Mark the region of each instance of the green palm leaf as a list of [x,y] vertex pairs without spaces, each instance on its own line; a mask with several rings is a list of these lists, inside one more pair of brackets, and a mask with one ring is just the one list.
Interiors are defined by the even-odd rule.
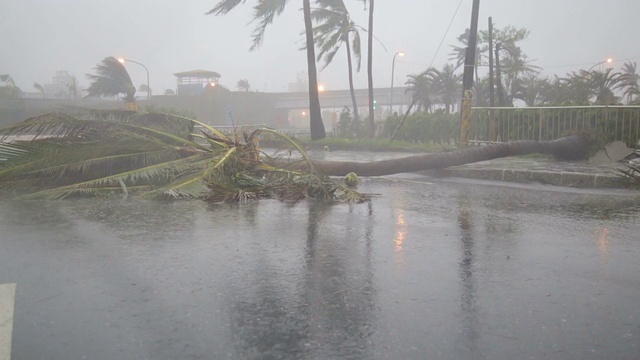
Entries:
[[203,156],[200,153],[189,158],[176,160],[132,170],[100,178],[37,192],[27,195],[21,197],[25,199],[59,199],[72,195],[86,193],[88,189],[106,189],[111,190],[120,188],[125,192],[129,192],[137,187],[141,187],[147,190],[171,181],[178,174],[194,171],[196,160],[201,160]]
[[[82,119],[69,115],[49,114],[34,118],[0,131],[6,142],[0,142],[0,189],[27,192],[22,199],[60,199],[72,196],[106,196],[112,194],[142,194],[149,197],[198,198],[210,201],[244,201],[266,197],[295,201],[307,197],[343,201],[365,201],[368,197],[344,188],[316,171],[313,161],[297,141],[272,129],[259,129],[233,141],[211,126],[184,117],[150,113],[143,114],[82,111]],[[284,140],[288,147],[298,152],[310,173],[278,165],[276,159],[261,153],[255,146],[254,139],[262,133]],[[207,139],[209,146],[194,142],[192,138]],[[27,136],[32,140],[7,142],[20,136]],[[193,134],[193,126],[201,126],[203,134]]]

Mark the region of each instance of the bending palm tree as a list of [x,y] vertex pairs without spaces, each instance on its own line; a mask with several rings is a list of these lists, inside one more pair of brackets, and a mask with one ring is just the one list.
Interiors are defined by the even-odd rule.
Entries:
[[[309,89],[310,135],[312,140],[323,139],[326,135],[324,125],[322,120],[319,100],[317,74],[315,63],[315,55],[313,31],[311,17],[311,13],[310,0],[302,0],[305,26],[306,44],[309,84]],[[257,4],[254,7],[254,19],[258,24],[252,33],[253,43],[250,50],[256,50],[261,44],[263,40],[265,31],[267,26],[272,23],[276,16],[280,15],[284,10],[290,0],[257,0]],[[240,4],[242,4],[247,0],[221,0],[214,8],[205,13],[208,15],[222,15],[226,14]]]
[[10,75],[6,74],[0,76],[0,81],[4,82],[4,86],[0,86],[0,97],[11,98],[19,97],[21,95],[22,91],[16,86],[14,81]]
[[41,94],[43,99],[45,98],[45,92],[44,87],[40,84],[36,82],[34,82],[33,87],[38,90]]
[[246,92],[249,92],[250,88],[250,85],[248,80],[246,79],[240,79],[242,80],[238,80],[236,87],[238,88],[238,90]]
[[354,116],[354,121],[357,127],[359,120],[358,108],[356,100],[353,79],[352,51],[357,63],[356,71],[360,71],[361,63],[361,43],[358,28],[350,17],[343,0],[318,0],[317,3],[320,8],[313,9],[311,14],[313,20],[321,23],[314,28],[315,41],[320,51],[317,57],[318,61],[324,59],[324,65],[322,69],[326,68],[332,61],[334,57],[343,44],[346,48],[348,68],[348,74],[350,91]]
[[117,96],[121,94],[126,95],[123,99],[126,103],[131,103],[135,102],[135,96],[136,89],[128,73],[123,65],[115,57],[105,57],[95,68],[97,75],[89,74],[87,76],[92,82],[87,90],[88,94],[87,97]]

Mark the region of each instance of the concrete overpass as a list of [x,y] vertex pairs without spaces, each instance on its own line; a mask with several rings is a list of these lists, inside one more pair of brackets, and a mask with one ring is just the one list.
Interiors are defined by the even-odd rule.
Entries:
[[[260,92],[232,92],[215,89],[197,96],[162,95],[153,97],[149,100],[140,100],[140,109],[152,108],[182,111],[212,125],[227,125],[227,109],[232,108],[234,121],[239,125],[254,124],[265,124],[272,127],[296,126],[302,128],[308,128],[308,116],[309,100],[307,92],[264,93]],[[30,117],[50,112],[66,112],[75,107],[99,109],[124,109],[124,101],[89,99],[52,99],[20,98],[18,99],[0,99],[0,127],[16,123]],[[352,108],[350,92],[346,90],[328,90],[320,93],[320,103],[323,110],[331,112],[336,115],[324,116],[325,127],[331,127],[333,118],[345,107]],[[383,119],[383,113],[388,112],[391,88],[374,88],[374,98],[377,102],[376,119]],[[394,87],[394,110],[400,112],[408,107],[412,100],[410,94],[405,94],[406,87]],[[361,116],[368,116],[368,89],[356,89],[356,98]]]
[[[301,110],[308,109],[309,105],[309,97],[308,92],[288,92],[284,93],[275,93],[276,99],[275,108],[282,110]],[[350,91],[348,90],[329,90],[320,92],[319,97],[321,108],[326,109],[337,109],[338,111],[345,106],[351,108],[352,106]],[[411,93],[405,93],[407,87],[393,87],[393,102],[394,107],[405,107],[411,104],[412,98]],[[391,88],[374,88],[374,99],[377,103],[377,108],[388,109],[390,100]],[[368,89],[355,89],[356,101],[359,108],[368,108]]]

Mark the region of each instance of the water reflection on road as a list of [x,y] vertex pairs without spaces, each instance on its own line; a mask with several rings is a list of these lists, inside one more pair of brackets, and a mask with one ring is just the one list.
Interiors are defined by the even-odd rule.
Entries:
[[0,256],[0,283],[17,283],[13,355],[15,359],[76,358],[110,359],[126,353],[126,358],[367,359],[426,359],[562,358],[567,359],[632,358],[640,352],[640,281],[638,277],[640,196],[632,193],[559,192],[555,188],[487,186],[438,182],[420,176],[406,175],[363,180],[362,191],[382,194],[369,204],[329,206],[312,202],[288,204],[268,200],[242,205],[207,204],[192,201],[163,203],[125,199],[30,202],[4,201],[0,206],[0,228],[2,232]]

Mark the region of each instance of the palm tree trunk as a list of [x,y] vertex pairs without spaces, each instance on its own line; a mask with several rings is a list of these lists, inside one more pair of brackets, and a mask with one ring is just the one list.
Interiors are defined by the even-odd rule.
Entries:
[[369,115],[369,137],[372,138],[375,136],[375,125],[374,106],[373,83],[372,55],[373,37],[373,24],[374,4],[374,0],[369,0],[369,16],[368,39],[368,57],[367,62],[368,84]]
[[350,46],[350,42],[347,34],[345,41],[346,49],[347,51],[348,69],[349,84],[352,103],[353,108],[354,120],[353,118],[356,130],[358,126],[359,117],[357,104],[355,94],[353,79],[353,74],[352,59]]
[[363,163],[350,162],[314,161],[316,169],[323,174],[331,176],[343,176],[351,172],[355,172],[360,176],[379,176],[400,173],[444,168],[505,157],[530,154],[534,153],[551,154],[561,159],[574,160],[585,158],[588,151],[589,143],[585,137],[574,135],[551,141],[535,141],[529,140],[508,142],[488,145],[479,147],[472,147],[448,152],[424,154],[401,158]]
[[310,0],[303,0],[303,9],[305,25],[306,43],[308,69],[309,91],[309,96],[310,132],[311,140],[318,140],[326,137],[326,134],[321,114],[319,99],[315,53],[315,48],[312,23],[311,19]]
[[502,84],[501,73],[500,59],[499,54],[500,48],[500,44],[496,44],[495,49],[495,54],[496,86],[498,94],[498,106],[502,107],[507,106],[506,93],[505,95],[504,89]]

